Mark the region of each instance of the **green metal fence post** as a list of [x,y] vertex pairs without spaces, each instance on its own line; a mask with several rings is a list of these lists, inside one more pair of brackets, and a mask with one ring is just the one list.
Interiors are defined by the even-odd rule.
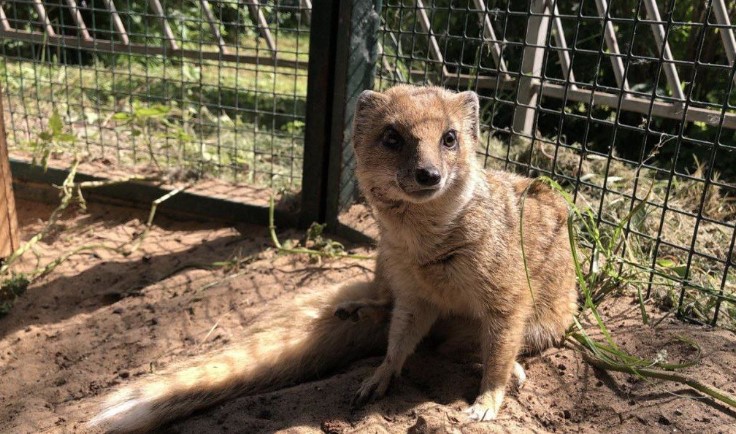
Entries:
[[302,192],[300,218],[300,225],[306,226],[313,222],[324,222],[327,199],[328,171],[330,162],[330,140],[335,86],[336,48],[338,41],[339,14],[344,3],[337,0],[324,0],[313,4],[310,38],[310,43],[305,126]]
[[364,90],[373,88],[375,70],[379,53],[378,40],[380,25],[381,0],[366,1],[362,0],[353,0],[350,21],[349,38],[344,38],[337,54],[339,59],[348,59],[339,63],[338,77],[342,79],[340,92],[336,92],[335,114],[332,134],[334,147],[333,163],[328,186],[328,207],[327,220],[328,226],[335,228],[339,231],[338,214],[355,200],[357,189],[354,172],[355,161],[352,146],[352,126],[356,102],[359,95]]
[[313,221],[325,222],[332,231],[337,230],[339,210],[354,198],[353,158],[350,137],[355,101],[360,92],[372,87],[376,60],[378,55],[377,46],[381,1],[352,0],[340,2],[315,2],[312,17],[312,29],[321,29],[311,33],[310,40],[310,57],[302,198],[301,223],[306,226]]

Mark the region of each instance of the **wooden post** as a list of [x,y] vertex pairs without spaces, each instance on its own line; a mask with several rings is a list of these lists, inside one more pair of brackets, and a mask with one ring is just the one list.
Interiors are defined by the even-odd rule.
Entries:
[[515,110],[513,122],[513,132],[522,135],[527,138],[532,138],[534,134],[534,121],[536,110],[536,106],[541,88],[542,69],[546,42],[549,29],[550,11],[548,0],[531,0],[530,5],[530,10],[533,14],[528,19],[526,38],[526,46],[523,52],[521,71],[518,84],[517,103]]
[[[717,23],[728,27],[723,27],[719,29],[719,33],[720,33],[729,64],[733,65],[736,60],[736,41],[726,5],[724,0],[715,0],[712,4],[713,10]],[[734,81],[736,84],[736,76],[734,76]]]
[[13,251],[19,247],[19,242],[17,220],[9,161],[8,151],[4,126],[2,98],[2,92],[0,88],[0,259],[9,256]]

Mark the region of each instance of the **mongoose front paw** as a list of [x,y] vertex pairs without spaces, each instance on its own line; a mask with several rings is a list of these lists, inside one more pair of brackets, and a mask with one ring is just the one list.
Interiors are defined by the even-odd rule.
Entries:
[[494,420],[498,415],[504,396],[504,390],[502,388],[496,390],[490,391],[483,394],[478,397],[473,405],[466,409],[465,412],[470,420],[477,421],[487,421]]
[[384,396],[391,382],[393,375],[387,370],[379,367],[374,374],[374,375],[364,381],[358,391],[352,399],[351,404],[354,407],[361,407],[370,402]]
[[465,413],[468,414],[468,418],[473,421],[490,421],[495,419],[497,415],[498,411],[495,409],[489,408],[479,404],[475,404],[465,410]]

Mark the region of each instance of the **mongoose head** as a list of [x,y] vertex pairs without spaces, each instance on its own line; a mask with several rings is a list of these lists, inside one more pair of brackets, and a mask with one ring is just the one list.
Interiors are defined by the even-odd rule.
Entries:
[[426,203],[439,198],[468,179],[467,173],[476,166],[475,150],[479,135],[479,103],[477,95],[471,91],[456,93],[437,87],[420,87],[401,85],[389,89],[384,92],[365,91],[359,96],[356,108],[353,135],[353,142],[357,163],[356,173],[362,190],[369,200],[389,205],[403,202]]

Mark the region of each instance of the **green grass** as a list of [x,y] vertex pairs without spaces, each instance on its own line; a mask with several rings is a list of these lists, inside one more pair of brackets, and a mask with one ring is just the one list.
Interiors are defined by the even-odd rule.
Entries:
[[[610,293],[629,292],[646,304],[642,309],[643,321],[648,309],[671,311],[678,306],[682,292],[683,300],[681,313],[688,318],[710,324],[717,306],[720,302],[719,326],[736,331],[736,271],[730,269],[724,278],[724,265],[704,256],[708,255],[725,260],[734,252],[727,252],[734,231],[724,224],[736,223],[736,200],[712,185],[704,194],[705,166],[696,160],[696,169],[689,175],[696,179],[676,177],[668,188],[668,178],[632,163],[614,157],[609,163],[608,159],[594,155],[583,156],[579,147],[557,148],[555,171],[570,177],[584,179],[591,186],[581,185],[573,204],[588,223],[577,227],[581,265],[592,288],[594,301],[602,299]],[[551,146],[545,151],[538,142],[530,153],[529,143],[506,144],[488,137],[488,153],[497,159],[488,159],[490,167],[505,168],[502,160],[508,156],[511,161],[528,163],[542,171],[551,171],[555,151]],[[696,218],[687,214],[697,214],[703,199],[702,214],[717,222],[701,221],[696,232]],[[694,254],[687,269],[690,246],[695,235]],[[562,183],[562,188],[571,192],[574,185]],[[661,209],[666,200],[667,210]],[[608,180],[604,178],[608,166]],[[603,194],[604,183],[607,191]],[[629,198],[635,194],[636,200]],[[635,180],[638,184],[634,191]]]
[[[12,150],[31,151],[36,134],[55,109],[62,115],[65,122],[90,159],[103,159],[120,168],[133,168],[154,165],[158,169],[190,169],[200,176],[212,176],[278,188],[298,188],[301,181],[301,166],[306,95],[306,71],[241,64],[206,62],[199,64],[188,61],[167,64],[155,58],[121,58],[113,69],[98,63],[91,66],[53,65],[28,61],[0,60],[0,73],[7,98],[6,111],[10,111],[10,145]],[[157,116],[145,116],[147,110],[159,111]],[[146,120],[130,122],[131,118],[141,120],[141,112]],[[129,115],[122,122],[119,114]]]

